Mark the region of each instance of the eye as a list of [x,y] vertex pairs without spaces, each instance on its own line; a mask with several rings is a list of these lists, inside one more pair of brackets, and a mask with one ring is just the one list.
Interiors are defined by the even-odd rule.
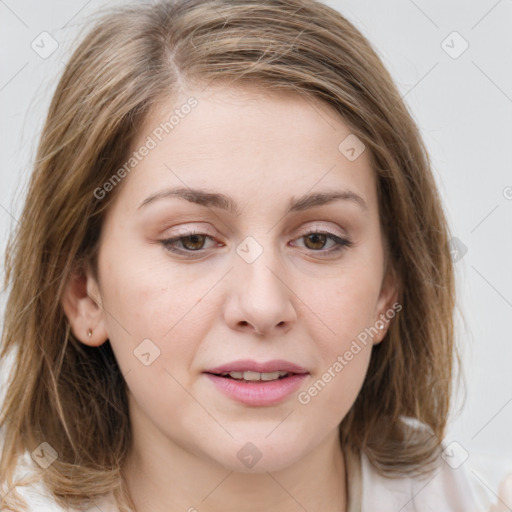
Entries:
[[[195,252],[199,256],[208,248],[204,245],[208,238],[214,242],[210,247],[218,246],[213,237],[205,233],[191,231],[182,233],[178,236],[171,238],[158,241],[165,249],[177,254],[190,256]],[[323,254],[327,254],[336,253],[354,244],[348,238],[342,238],[330,232],[318,230],[311,230],[300,237],[296,240],[304,240],[306,249]],[[324,248],[329,241],[332,243],[331,247],[327,249]],[[181,244],[181,248],[176,246]]]
[[[346,238],[342,238],[332,233],[326,231],[312,230],[301,236],[298,240],[304,240],[304,244],[308,250],[309,249],[315,252],[328,253],[338,252],[353,245],[353,242]],[[331,248],[326,250],[325,251],[325,246],[328,241],[332,242]]]
[[[206,239],[214,239],[206,233],[194,232],[189,232],[183,233],[176,237],[162,240],[160,242],[166,249],[172,252],[180,254],[199,252],[203,251],[205,249],[204,245]],[[176,247],[177,243],[181,244],[182,248]]]

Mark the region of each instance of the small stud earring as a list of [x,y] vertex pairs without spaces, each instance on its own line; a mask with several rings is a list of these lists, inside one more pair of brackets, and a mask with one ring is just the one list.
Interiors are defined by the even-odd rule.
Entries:
[[90,328],[87,333],[89,338],[93,337],[92,336],[92,331]]

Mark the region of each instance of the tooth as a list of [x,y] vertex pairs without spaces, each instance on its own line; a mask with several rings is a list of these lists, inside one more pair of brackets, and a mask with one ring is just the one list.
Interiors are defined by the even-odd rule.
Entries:
[[245,371],[244,373],[243,371],[243,377],[245,380],[252,381],[260,380],[260,376],[262,375],[258,372],[249,371]]
[[277,372],[267,373],[261,373],[261,380],[264,381],[276,380],[277,379],[281,376],[282,373],[286,373],[287,372],[283,372],[275,371]]
[[289,373],[285,371],[267,372],[262,373],[258,372],[248,371],[232,371],[221,375],[225,376],[229,375],[232,379],[251,381],[267,381],[276,380],[280,377],[283,377],[289,375]]

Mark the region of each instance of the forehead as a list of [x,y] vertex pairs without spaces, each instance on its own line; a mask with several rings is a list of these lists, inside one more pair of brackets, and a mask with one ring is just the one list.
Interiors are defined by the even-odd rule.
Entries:
[[153,108],[137,131],[130,153],[139,151],[144,146],[152,145],[127,178],[125,198],[134,201],[155,192],[160,188],[177,186],[218,190],[237,198],[237,202],[278,200],[295,196],[303,196],[306,192],[341,187],[353,189],[370,204],[376,201],[375,180],[369,152],[338,113],[331,107],[320,100],[290,92],[271,92],[248,88],[217,87],[187,91],[164,100]]

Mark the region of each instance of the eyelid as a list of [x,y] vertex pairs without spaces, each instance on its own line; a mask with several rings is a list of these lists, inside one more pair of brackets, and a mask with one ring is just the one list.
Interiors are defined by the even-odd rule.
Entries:
[[[315,254],[320,258],[326,258],[333,257],[353,246],[354,243],[349,236],[342,234],[336,234],[334,229],[328,229],[322,228],[317,225],[312,225],[292,240],[293,242],[303,239],[312,234],[321,234],[325,236],[334,243],[334,247],[327,249],[321,249],[317,250],[305,248],[305,252]],[[202,230],[196,227],[190,228],[181,228],[178,233],[172,234],[168,237],[158,241],[169,252],[192,260],[200,258],[208,253],[213,247],[193,250],[173,248],[173,244],[179,243],[181,239],[198,235],[203,236],[217,242],[216,236],[209,233],[209,230]]]
[[177,228],[170,228],[165,231],[163,236],[167,239],[180,237],[185,236],[190,236],[196,234],[202,234],[214,237],[218,236],[217,231],[213,229],[207,224],[193,224],[192,226],[182,225]]
[[333,226],[333,222],[329,222],[330,226],[326,227],[318,222],[315,223],[307,224],[305,228],[305,232],[300,235],[298,236],[303,236],[306,234],[313,232],[332,234],[337,236],[340,238],[350,238],[347,232],[336,225]]
[[[287,236],[294,236],[297,238],[313,233],[321,233],[329,235],[336,235],[337,237],[346,239],[350,238],[347,232],[336,225],[333,227],[326,227],[318,222],[314,223],[306,224],[306,227],[301,227],[299,230],[295,229],[287,233]],[[207,224],[203,224],[199,226],[196,223],[189,227],[186,228],[187,224],[179,226],[175,232],[172,232],[168,235],[164,235],[167,240],[174,238],[196,235],[207,235],[213,238],[218,236],[217,231],[213,229]]]

